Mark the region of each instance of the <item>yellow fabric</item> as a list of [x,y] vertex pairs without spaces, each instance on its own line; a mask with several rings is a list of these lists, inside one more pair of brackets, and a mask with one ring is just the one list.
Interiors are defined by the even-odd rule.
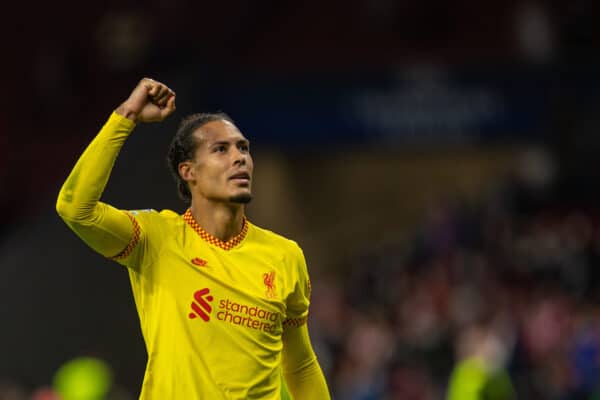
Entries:
[[132,225],[128,217],[123,213],[99,200],[108,180],[112,168],[119,152],[124,142],[135,126],[134,122],[117,114],[113,113],[103,128],[83,153],[61,189],[58,198],[56,207],[59,214],[71,229],[85,242],[95,250],[107,257],[113,256],[121,252],[128,244],[133,234]]
[[202,239],[181,216],[172,211],[141,210],[125,212],[98,201],[122,144],[135,126],[132,122],[114,113],[98,135],[83,154],[61,190],[57,203],[58,212],[72,230],[96,251],[128,267],[132,289],[148,354],[148,360],[140,399],[280,399],[282,356],[284,360],[286,383],[295,399],[329,399],[326,384],[311,346],[305,323],[309,307],[310,285],[303,253],[296,243],[249,223],[247,236],[231,250],[224,250]]
[[458,363],[450,376],[448,392],[447,396],[448,400],[479,400],[483,398],[483,391],[486,382],[489,377],[484,364],[482,360],[475,358],[468,358]]
[[309,337],[307,325],[303,324],[302,326],[295,328],[289,328],[284,331],[283,336],[284,347],[283,350],[283,372],[287,385],[288,390],[293,393],[295,399],[329,399],[325,379],[312,348]]

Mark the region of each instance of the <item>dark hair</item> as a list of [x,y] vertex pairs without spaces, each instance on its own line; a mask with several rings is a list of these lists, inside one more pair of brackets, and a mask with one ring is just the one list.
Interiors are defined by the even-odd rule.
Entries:
[[172,140],[167,153],[167,165],[176,182],[179,196],[183,200],[187,203],[191,203],[191,194],[187,182],[183,180],[179,173],[178,167],[181,162],[193,159],[195,151],[197,147],[197,142],[193,135],[195,131],[207,123],[220,120],[224,120],[233,123],[235,122],[226,114],[221,111],[216,113],[198,113],[187,116],[180,123],[179,127]]

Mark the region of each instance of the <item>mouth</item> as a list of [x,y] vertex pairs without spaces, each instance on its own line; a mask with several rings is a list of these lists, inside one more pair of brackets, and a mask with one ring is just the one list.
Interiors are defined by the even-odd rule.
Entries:
[[250,177],[249,173],[245,172],[239,172],[229,177],[229,180],[232,180],[242,182],[248,182],[250,181]]

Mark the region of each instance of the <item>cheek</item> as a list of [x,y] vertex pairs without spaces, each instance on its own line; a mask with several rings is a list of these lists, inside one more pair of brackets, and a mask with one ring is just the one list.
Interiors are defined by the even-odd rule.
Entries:
[[223,178],[223,174],[222,170],[219,166],[214,163],[206,163],[199,168],[196,175],[198,181],[207,184],[212,184]]

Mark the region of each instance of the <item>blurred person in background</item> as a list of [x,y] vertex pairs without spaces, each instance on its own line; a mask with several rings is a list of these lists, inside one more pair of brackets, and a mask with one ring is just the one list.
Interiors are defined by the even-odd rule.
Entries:
[[328,388],[308,335],[307,320],[311,286],[303,253],[296,243],[252,224],[245,218],[245,206],[252,198],[251,188],[253,164],[248,141],[226,114],[195,114],[183,120],[171,144],[168,160],[181,197],[190,205],[183,216],[169,210],[159,212],[152,210],[123,211],[99,201],[121,147],[138,123],[162,121],[175,111],[175,93],[164,84],[145,77],[115,111],[82,155],[61,189],[56,210],[68,226],[93,249],[127,267],[148,353],[148,361],[140,398],[181,399],[281,399],[285,385],[296,399],[329,399]]
[[509,350],[505,341],[490,324],[475,324],[462,331],[458,339],[458,359],[449,380],[447,400],[480,400],[484,399],[505,400],[517,399],[510,377],[506,368],[509,354]]

